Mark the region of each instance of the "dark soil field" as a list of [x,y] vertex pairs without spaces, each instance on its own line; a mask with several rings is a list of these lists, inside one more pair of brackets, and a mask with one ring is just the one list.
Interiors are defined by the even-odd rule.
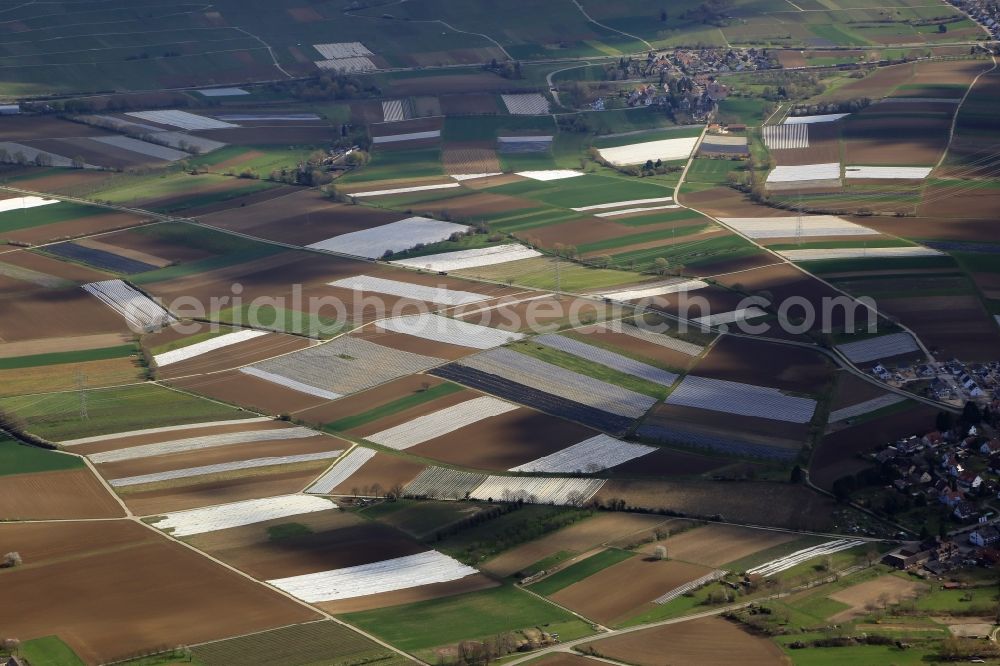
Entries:
[[377,453],[356,472],[333,490],[331,495],[370,495],[372,487],[377,484],[384,491],[399,485],[404,486],[411,481],[427,467],[423,464],[396,456],[383,453]]
[[255,363],[266,359],[304,349],[311,345],[312,341],[304,337],[275,333],[272,333],[229,346],[157,369],[156,373],[158,378],[172,378],[198,374],[214,373]]
[[456,595],[496,587],[499,583],[484,575],[478,574],[464,577],[458,580],[421,586],[417,587],[331,602],[320,603],[316,605],[325,611],[335,614],[346,613],[405,604]]
[[198,376],[168,381],[169,385],[220,401],[273,415],[293,413],[329,403],[327,399],[300,392],[233,370],[208,376]]
[[623,351],[630,356],[637,356],[654,361],[654,365],[658,364],[677,369],[686,369],[694,362],[695,357],[675,350],[622,333],[617,333],[602,326],[588,326],[573,331],[571,335],[583,341],[600,346],[606,346],[616,348]]
[[[295,413],[295,418],[312,425],[328,424],[372,410],[375,410],[397,400],[417,395],[445,383],[443,380],[429,375],[410,375],[386,383],[374,388],[314,407],[300,410]],[[430,403],[426,403],[385,416],[372,423],[378,423],[374,430],[367,428],[369,433],[402,423],[427,412],[428,404],[445,406],[452,403],[442,403],[439,398]],[[458,391],[455,395],[462,396],[456,400],[469,399],[478,395],[470,391]],[[353,434],[364,432],[362,426],[347,430]]]
[[2,232],[2,237],[7,240],[33,244],[37,244],[131,227],[141,224],[144,220],[138,216],[122,212],[107,212],[76,218],[69,218],[65,220],[37,226]]
[[845,120],[842,136],[845,143],[844,164],[857,165],[893,165],[902,164],[930,166],[936,164],[947,144],[950,118],[934,116],[921,118],[884,116],[866,118],[862,115],[855,119]]
[[[17,250],[0,255],[0,262],[24,268],[63,280],[79,283],[84,283],[102,280],[110,278],[110,274],[74,263],[62,261],[39,253],[25,250]],[[22,292],[26,285],[22,282],[21,286]]]
[[698,476],[729,465],[730,462],[719,457],[707,456],[674,449],[662,448],[654,452],[612,468],[610,473],[617,477],[629,478],[658,477],[679,477]]
[[[124,319],[108,306],[81,289],[74,287],[66,289],[56,289],[25,294],[9,293],[0,295],[0,310],[5,314],[0,321],[0,339],[6,342],[20,341],[48,337],[56,337],[105,333],[128,333],[128,328]],[[47,322],[41,327],[38,322]]]
[[4,141],[19,142],[32,139],[57,139],[71,137],[102,136],[109,136],[115,133],[84,124],[61,119],[53,116],[35,116],[23,115],[5,117],[0,129],[0,140]]
[[929,349],[938,351],[941,358],[959,357],[969,361],[988,361],[1000,358],[1000,329],[992,316],[984,308],[978,297],[971,295],[952,295],[948,296],[919,296],[908,298],[879,298],[879,308],[899,318],[901,322],[913,330]]
[[805,349],[751,339],[723,335],[692,372],[699,376],[773,387],[788,391],[813,394],[821,393],[831,380],[832,364],[823,356]]
[[841,122],[811,123],[808,130],[809,134],[809,147],[792,149],[772,150],[771,154],[778,165],[799,165],[838,162],[840,158],[839,136]]
[[350,334],[354,337],[367,340],[386,347],[399,350],[449,360],[453,360],[476,353],[477,349],[425,339],[417,336],[389,331],[380,328],[376,324],[367,326],[363,330]]
[[267,126],[261,126],[206,130],[199,131],[194,134],[229,144],[240,145],[252,145],[273,144],[321,146],[332,142],[339,137],[339,131],[332,126],[312,125],[290,125],[286,123]]
[[[136,523],[0,524],[0,540],[35,555],[33,565],[0,572],[6,602],[0,610],[0,622],[10,634],[27,640],[57,633],[87,664],[105,663],[168,645],[193,644],[316,619],[318,614],[234,573]],[[40,589],[51,590],[51,594],[39,594]]]
[[89,469],[45,472],[4,476],[0,485],[0,520],[23,520],[107,518],[122,517],[125,513],[111,493],[100,482]]

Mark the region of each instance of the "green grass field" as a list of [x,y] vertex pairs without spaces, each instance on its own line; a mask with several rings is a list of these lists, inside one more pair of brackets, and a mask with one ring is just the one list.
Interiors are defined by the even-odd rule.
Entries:
[[230,145],[210,153],[189,159],[191,165],[221,173],[241,173],[247,170],[266,178],[273,170],[292,169],[305,162],[315,149],[311,146],[301,147],[278,147],[271,145]]
[[609,170],[604,169],[601,174],[588,174],[580,177],[550,181],[538,181],[530,180],[504,185],[490,189],[491,192],[512,196],[534,199],[549,205],[564,208],[574,208],[614,202],[672,196],[672,191],[668,188],[647,179],[628,178],[615,175]]
[[635,554],[624,550],[609,548],[561,570],[530,586],[532,591],[544,596],[548,596],[601,571],[613,565],[635,556]]
[[29,431],[41,437],[54,441],[147,428],[248,417],[253,415],[231,407],[174,391],[152,384],[89,390],[85,393],[87,415],[81,418],[81,395],[77,392],[48,394],[39,396],[20,396],[0,399],[0,408],[24,420]]
[[108,213],[106,209],[74,203],[61,202],[54,204],[46,205],[25,209],[18,209],[10,210],[0,213],[0,234],[35,227],[104,214]]
[[446,382],[395,400],[384,405],[323,425],[323,429],[332,432],[349,430],[376,420],[462,390],[461,386]]
[[607,367],[567,353],[537,344],[529,340],[516,343],[510,348],[538,359],[596,379],[626,388],[660,400],[669,394],[669,388]]
[[353,171],[338,179],[339,183],[347,184],[387,180],[400,180],[442,175],[444,171],[439,148],[408,150],[377,150],[372,153],[370,163],[362,169]]
[[77,656],[73,650],[55,635],[25,641],[20,648],[20,654],[33,666],[84,666],[84,662]]
[[80,458],[20,443],[0,434],[0,476],[18,474],[55,471],[81,468],[85,465]]
[[136,353],[136,347],[131,344],[96,349],[66,352],[58,352],[10,358],[0,358],[0,370],[5,370],[63,364],[103,360],[128,357]]

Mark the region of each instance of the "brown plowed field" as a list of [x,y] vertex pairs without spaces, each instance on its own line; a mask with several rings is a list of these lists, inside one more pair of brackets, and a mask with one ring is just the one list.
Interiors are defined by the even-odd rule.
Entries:
[[[498,110],[496,95],[489,93],[469,93],[467,94],[455,94],[441,95],[440,100],[442,111],[445,115],[471,115],[496,114]],[[397,88],[395,82],[392,87]]]
[[251,473],[244,476],[209,482],[147,491],[129,492],[122,496],[130,510],[137,515],[155,515],[194,508],[300,492],[319,476],[328,465],[330,461],[321,461],[305,468],[275,473],[261,477]]
[[[520,210],[538,206],[533,202],[520,198],[486,192],[480,192],[457,197],[451,197],[415,203],[410,208],[417,214],[437,214],[440,218],[442,213],[453,216],[454,220],[466,220],[475,221],[493,213]],[[487,181],[493,177],[481,180]],[[463,185],[469,182],[463,180]]]
[[278,430],[288,428],[288,424],[278,421],[256,422],[240,423],[218,426],[209,426],[188,429],[136,435],[76,445],[71,447],[74,453],[86,455],[149,444],[203,436],[224,434],[236,432]]
[[916,434],[924,434],[933,428],[937,409],[924,405],[916,405],[904,411],[892,413],[828,435],[822,441],[814,453],[810,465],[810,479],[823,489],[830,489],[835,481],[842,476],[854,473],[870,464],[858,459],[858,455],[871,452],[901,438]]
[[654,515],[618,512],[608,513],[599,513],[575,524],[508,550],[480,565],[481,570],[501,578],[511,576],[537,562],[562,551],[582,553],[606,543],[617,541],[638,541],[650,535],[658,528],[667,528],[677,520]]
[[4,315],[0,320],[0,338],[3,342],[22,341],[40,338],[129,332],[124,319],[108,306],[81,289],[75,288],[50,290],[25,294],[0,294],[0,311]]
[[[956,240],[979,241],[985,238],[989,238],[995,227],[995,221],[987,218],[945,217],[943,215],[957,215],[962,212],[952,199],[940,204],[930,204],[930,207],[941,209],[942,217],[893,218],[880,216],[865,218],[865,224],[884,233],[905,237],[941,240]],[[850,220],[857,222],[859,218]],[[963,207],[967,198],[963,202]]]
[[774,387],[783,390],[814,394],[821,393],[830,381],[832,368],[826,357],[806,349],[752,339],[723,336],[697,365],[693,373],[700,376]]
[[743,272],[774,265],[779,260],[771,255],[762,251],[756,254],[732,258],[723,256],[716,260],[705,261],[695,266],[685,267],[685,273],[698,277],[711,277],[716,278],[722,276],[736,275]]
[[309,190],[296,192],[245,207],[233,208],[203,216],[200,221],[211,226],[239,232],[266,239],[289,243],[306,245],[339,235],[386,224],[406,217],[400,213],[361,206],[339,204],[323,196],[318,191]]
[[118,333],[80,336],[45,338],[20,342],[12,342],[0,345],[0,358],[8,358],[20,356],[97,349],[122,345],[131,342],[131,335]]
[[829,528],[835,504],[833,500],[800,486],[792,486],[786,483],[748,482],[730,482],[708,483],[701,481],[676,481],[632,480],[610,479],[594,497],[601,501],[624,499],[629,506],[656,509],[666,508],[696,516],[721,515],[726,520],[773,526],[820,530]]
[[[428,375],[408,375],[365,391],[350,395],[315,407],[302,410],[295,413],[295,418],[309,424],[318,425],[332,422],[380,407],[394,401],[447,382],[439,378]],[[376,421],[380,424],[387,423],[394,425],[424,413],[427,408],[427,403]],[[461,391],[452,395],[458,395],[458,400],[468,399],[479,395],[471,391]],[[362,431],[361,427],[348,431],[354,434]],[[428,403],[432,405],[445,404],[438,401],[444,398]],[[402,418],[402,421],[392,422],[396,418]]]
[[192,207],[184,210],[184,216],[191,218],[197,218],[201,216],[228,209],[251,205],[272,199],[281,197],[296,190],[293,186],[279,185],[221,200],[211,203]]
[[388,592],[338,601],[315,604],[326,612],[336,614],[367,610],[411,603],[468,593],[495,587],[501,584],[486,576],[478,574],[464,577],[458,580],[421,586],[392,592]]
[[135,226],[143,222],[143,218],[122,212],[109,212],[104,214],[100,214],[11,231],[4,232],[2,237],[7,240],[37,244],[45,242],[65,239]]
[[716,315],[731,312],[747,305],[743,302],[746,296],[710,284],[710,286],[687,292],[682,292],[650,298],[650,306],[655,309],[690,319],[694,319],[704,316]]
[[80,158],[84,163],[112,169],[118,169],[122,170],[139,166],[163,166],[167,164],[167,160],[145,155],[141,153],[84,138],[36,139],[23,141],[23,144],[72,159]]
[[[0,610],[0,622],[10,634],[27,640],[57,633],[87,664],[106,663],[165,645],[192,644],[318,619],[316,613],[220,566],[185,547],[154,535],[153,531],[135,523],[91,523],[87,534],[81,534],[80,525],[65,524],[31,525],[0,525],[0,541],[15,544],[23,537],[29,540],[29,552],[62,553],[38,564],[0,572],[6,602]],[[109,537],[118,545],[107,549]],[[65,551],[66,543],[72,543],[73,551]],[[50,594],[39,594],[40,589],[50,590]]]
[[845,101],[865,97],[873,99],[878,99],[890,95],[898,86],[908,82],[914,74],[914,65],[910,63],[878,68],[869,73],[865,78],[853,81],[826,94],[820,98],[824,101]]
[[657,364],[677,369],[687,369],[693,362],[695,357],[657,344],[633,337],[624,333],[617,333],[606,328],[595,326],[589,326],[573,330],[569,335],[582,341],[601,346],[609,346],[625,351],[629,355],[653,360]]
[[[360,438],[409,422],[415,418],[482,396],[478,392],[468,389],[462,389],[414,407],[403,410],[351,429],[347,432]],[[340,404],[348,400],[352,400],[356,409],[358,405],[364,405],[360,411],[376,407],[378,403],[370,404],[365,396],[371,393],[376,393],[392,384],[387,384],[363,393],[350,396],[342,400],[331,403],[331,407],[337,406],[337,414],[346,414],[350,406]],[[417,391],[424,380],[436,379],[430,376],[412,375],[396,382],[405,381],[415,387],[402,394],[394,387],[386,396],[392,395],[396,399]],[[375,395],[376,400],[382,396]],[[441,379],[436,383],[444,383]]]
[[[707,226],[696,232],[677,238],[665,238],[645,242],[626,245],[615,248],[615,254],[626,253],[655,248],[665,248],[676,245],[684,245],[690,243],[707,241],[714,238],[731,235],[730,231],[719,227]],[[607,250],[596,250],[583,253],[583,258],[587,259],[607,254]],[[655,227],[649,231],[655,230],[659,227]]]
[[425,339],[417,336],[389,331],[379,328],[375,325],[371,325],[356,333],[352,333],[352,337],[363,339],[394,349],[449,360],[453,360],[476,353],[477,349]]
[[570,422],[525,408],[519,409],[475,423],[409,449],[414,455],[431,458],[455,465],[474,469],[502,471],[552,453],[596,435],[596,431]]
[[665,545],[669,559],[691,562],[713,567],[718,567],[790,541],[798,538],[796,534],[789,532],[754,529],[733,525],[709,524],[704,526],[689,530],[660,542],[645,545],[640,552],[652,556],[657,545]]
[[0,140],[16,142],[43,137],[50,139],[73,137],[98,136],[110,136],[112,132],[80,123],[73,122],[50,116],[25,116],[6,116],[0,130]]
[[886,394],[887,392],[876,385],[861,379],[852,373],[839,369],[836,373],[836,387],[830,405],[830,411],[864,402]]
[[638,666],[687,666],[695,663],[701,666],[729,666],[736,659],[741,666],[790,666],[792,662],[775,643],[766,638],[753,636],[737,625],[719,617],[709,617],[676,624],[662,626],[610,638],[586,644],[583,648],[592,647],[606,657]]
[[811,123],[808,130],[809,134],[809,148],[801,148],[772,150],[771,154],[778,165],[799,165],[838,162],[840,161],[840,148],[839,144],[840,122]]
[[615,476],[640,478],[652,476],[661,477],[695,476],[702,475],[730,464],[731,462],[718,457],[705,456],[674,449],[663,448],[615,467],[611,470]]
[[232,345],[186,360],[170,364],[156,370],[158,378],[167,378],[198,374],[212,373],[243,366],[277,356],[307,348],[312,344],[311,340],[302,337],[282,334],[272,333]]
[[191,377],[169,381],[170,385],[218,400],[273,415],[292,413],[326,404],[329,400],[283,387],[279,385],[234,370],[209,376]]
[[604,625],[613,625],[652,607],[653,599],[690,581],[698,578],[710,572],[711,568],[678,561],[653,561],[638,555],[602,570],[553,594],[552,600]]
[[619,238],[636,232],[633,228],[600,218],[585,217],[574,220],[528,229],[517,234],[525,239],[530,238],[534,243],[547,247],[552,247],[557,243],[579,245]]
[[[17,186],[25,190],[54,193],[72,193],[81,188],[92,189],[102,182],[111,178],[113,174],[89,170],[60,170],[56,172],[43,171],[44,175],[37,175],[17,181]],[[35,174],[39,170],[25,167],[5,167],[2,172],[6,176]]]
[[495,151],[494,142],[486,141],[484,142],[451,142],[444,145],[442,153],[442,159],[446,173],[453,174],[468,174],[491,173],[500,172],[500,163]]
[[152,226],[144,230],[131,229],[102,236],[101,241],[123,248],[152,255],[172,263],[192,262],[211,257],[216,255],[191,243],[178,242],[169,236],[156,233],[161,229],[181,229],[180,224],[165,223]]
[[947,145],[950,119],[943,117],[913,118],[905,117],[879,116],[870,118],[860,117],[845,123],[841,134],[845,143],[844,163],[854,165],[892,165],[897,164],[934,165]]
[[668,426],[673,425],[687,426],[684,429],[722,436],[733,436],[734,432],[738,433],[739,439],[779,448],[789,448],[797,450],[802,446],[808,436],[808,424],[799,424],[769,419],[731,414],[720,411],[664,404],[656,405],[647,418],[646,423],[652,425],[660,424]]
[[116,245],[106,242],[107,239],[101,240],[91,237],[76,241],[75,245],[106,252],[148,264],[158,268],[162,268],[168,266],[173,261],[135,249]]
[[273,144],[322,146],[330,143],[339,138],[339,132],[331,126],[313,125],[301,125],[273,124],[265,127],[261,126],[206,130],[192,133],[214,140],[236,145],[250,145]]
[[377,452],[376,455],[363,465],[360,469],[334,489],[330,495],[369,495],[376,484],[381,487],[383,492],[399,485],[405,486],[427,467],[423,464],[397,456]]
[[4,476],[0,482],[0,520],[111,518],[124,516],[124,512],[112,495],[100,482],[89,469],[69,470]]
[[[429,549],[422,544],[406,537],[391,527],[352,516],[333,508],[333,510],[274,520],[248,526],[218,531],[193,537],[190,541],[194,546],[243,571],[258,579],[265,580],[288,577],[354,566],[425,552]],[[313,533],[273,539],[269,538],[268,529],[289,522],[309,528]]]
[[880,310],[898,317],[902,323],[911,328],[927,347],[938,352],[942,358],[958,357],[967,361],[988,361],[1000,358],[1000,331],[992,315],[986,311],[976,295],[918,296],[908,298],[880,298],[878,302]]
[[[501,305],[487,309],[481,304],[473,304],[454,311],[454,316],[470,323],[493,327],[507,331],[529,331],[537,333],[553,332],[566,325],[578,325],[584,322],[594,322],[606,320],[614,310],[614,306],[596,300],[567,297],[548,296],[518,303],[517,297],[500,300]],[[468,271],[467,274],[473,275],[475,271]]]
[[[948,218],[958,217],[967,218],[979,218],[988,217],[996,212],[1000,206],[1000,193],[990,187],[974,187],[964,180],[958,180],[947,186],[929,187],[925,190],[925,201],[920,204],[919,211],[921,215]],[[980,241],[983,236],[975,238]],[[946,224],[948,220],[941,221]]]
[[927,585],[891,575],[884,575],[872,580],[857,584],[835,592],[828,596],[832,600],[846,604],[851,607],[832,616],[830,620],[837,623],[844,622],[869,613],[865,608],[875,604],[885,606],[885,599],[890,604],[896,604],[906,600],[913,599],[928,589]]

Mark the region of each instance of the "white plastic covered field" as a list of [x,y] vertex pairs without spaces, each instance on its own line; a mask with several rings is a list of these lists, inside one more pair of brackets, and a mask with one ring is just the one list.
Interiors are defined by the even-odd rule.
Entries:
[[621,301],[629,301],[639,299],[651,298],[675,293],[692,291],[706,287],[709,285],[701,280],[680,280],[676,279],[644,287],[611,292],[607,292],[600,294],[603,298]]
[[585,175],[583,172],[564,169],[556,169],[554,170],[535,170],[516,172],[516,175],[539,181],[546,181],[557,180],[576,177]]
[[365,437],[368,441],[398,450],[404,450],[483,420],[516,410],[520,406],[489,396],[482,396],[419,417],[399,425]]
[[273,419],[267,417],[253,417],[253,418],[203,422],[136,430],[60,441],[61,446],[72,446],[104,441],[128,438],[132,437],[213,427],[222,427],[240,424],[248,424],[268,422]]
[[829,415],[828,422],[833,423],[856,417],[865,414],[887,407],[897,404],[906,400],[906,397],[893,393],[886,393],[884,395],[859,403],[831,411]]
[[667,209],[679,209],[681,206],[677,204],[661,204],[663,205],[639,207],[601,212],[595,213],[595,217],[613,217],[631,214],[648,212]]
[[381,329],[443,343],[482,350],[494,348],[525,337],[523,333],[511,332],[466,322],[431,313],[399,317],[378,321],[377,326]]
[[878,235],[878,232],[832,215],[804,215],[796,216],[739,218],[723,217],[720,221],[746,236],[755,239],[766,239],[799,236],[807,237],[830,236],[851,236]]
[[[48,165],[54,167],[73,167],[73,159],[66,155],[58,154],[32,146],[9,141],[0,141],[0,150],[6,151],[9,156],[15,157],[19,154],[23,156],[27,164],[35,164],[37,159],[41,157],[46,160]],[[85,164],[84,168],[95,168],[93,165]]]
[[836,113],[834,114],[822,114],[816,115],[794,116],[787,117],[784,122],[785,125],[813,124],[837,121],[849,115],[848,113]]
[[598,210],[621,208],[631,206],[637,206],[649,204],[656,204],[668,202],[672,202],[673,198],[669,196],[664,197],[640,199],[612,202],[572,208],[572,210],[579,212]]
[[309,487],[305,492],[313,494],[328,494],[357,472],[361,467],[375,456],[376,452],[369,448],[355,447],[343,458]]
[[92,454],[88,457],[96,464],[116,462],[191,451],[265,441],[281,441],[321,436],[319,432],[303,427],[285,428],[224,433],[152,443]]
[[81,285],[83,289],[103,302],[121,315],[133,329],[146,330],[166,325],[174,321],[174,317],[158,304],[141,292],[119,279],[113,279]]
[[921,180],[930,175],[934,167],[897,167],[875,166],[845,166],[845,176],[849,179],[892,179]]
[[336,59],[368,56],[375,55],[371,51],[360,42],[344,42],[342,43],[334,43],[314,44],[313,46],[320,55],[326,59]]
[[329,59],[314,61],[314,64],[321,70],[333,71],[341,73],[356,73],[377,71],[378,68],[370,58],[366,57],[350,57],[346,58]]
[[501,245],[429,255],[394,261],[392,263],[413,268],[420,268],[436,272],[446,272],[494,265],[541,256],[540,252],[517,243],[510,243]]
[[624,322],[620,320],[615,320],[611,322],[603,322],[598,326],[610,331],[627,335],[631,337],[658,345],[692,356],[697,356],[704,351],[704,347],[660,333],[642,328],[633,324]]
[[186,130],[203,130],[235,128],[240,126],[234,124],[180,110],[154,110],[150,111],[127,112],[126,115],[147,121],[180,128]]
[[855,363],[862,363],[920,351],[919,346],[910,333],[906,332],[895,333],[838,345],[837,349],[843,353],[849,360]]
[[745,308],[740,308],[732,311],[705,316],[696,318],[691,321],[708,326],[718,326],[724,324],[730,324],[763,316],[767,314],[764,310],[756,306],[752,306]]
[[405,133],[390,135],[386,135],[376,136],[372,138],[372,144],[381,144],[423,140],[428,139],[439,138],[441,134],[440,130],[428,130],[426,131]]
[[869,258],[880,258],[884,259],[937,256],[942,252],[923,246],[902,246],[900,247],[882,247],[832,248],[815,248],[786,250],[778,252],[784,257],[792,261],[806,261],[830,259]]
[[642,164],[650,160],[654,161],[658,160],[669,161],[688,158],[698,141],[698,137],[685,137],[645,142],[610,148],[603,148],[598,150],[601,157],[616,166]]
[[622,373],[664,386],[671,386],[678,378],[677,374],[636,360],[618,353],[565,336],[556,334],[543,334],[532,339],[532,343],[537,343],[612,369]]
[[152,523],[154,527],[167,532],[176,537],[189,536],[257,523],[275,519],[333,509],[337,507],[327,499],[306,495],[285,495],[273,497],[249,500],[203,508],[165,514],[163,518]]
[[299,392],[330,400],[334,400],[343,396],[342,394],[317,387],[296,380],[288,377],[250,366],[241,368],[240,372],[284,387]]
[[188,153],[165,146],[121,135],[89,137],[90,140],[153,158],[166,161],[175,161],[191,157]]
[[457,580],[479,572],[438,551],[431,551],[372,563],[267,581],[271,585],[307,603],[320,603],[348,599]]
[[540,115],[549,113],[550,109],[548,100],[541,93],[526,93],[522,94],[502,94],[501,97],[509,113],[516,115]]
[[630,443],[602,434],[577,443],[554,453],[510,469],[513,472],[578,473],[596,472],[616,466],[656,451],[655,447]]
[[396,122],[405,120],[405,116],[402,101],[400,100],[386,100],[382,102],[383,118],[385,122]]
[[16,210],[31,208],[59,203],[59,199],[48,199],[37,196],[26,196],[22,197],[15,197],[0,200],[0,213]]
[[840,163],[825,163],[790,166],[777,166],[771,171],[766,180],[767,184],[776,183],[824,180],[840,180]]
[[435,184],[378,190],[374,190],[363,192],[357,192],[349,193],[348,196],[355,198],[360,198],[378,196],[385,196],[443,189],[451,189],[461,187],[461,184],[457,182],[450,182]]
[[582,505],[597,493],[607,480],[603,479],[575,478],[540,478],[492,475],[470,493],[471,498],[481,500],[514,501],[520,500],[535,504]]
[[187,468],[108,480],[113,487],[126,487],[145,484],[242,470],[333,459],[339,456],[342,452],[341,450],[296,455],[278,456],[261,458]]
[[444,241],[456,233],[463,233],[469,230],[469,226],[420,217],[411,217],[392,223],[341,235],[308,245],[309,249],[317,249],[374,259],[380,258],[388,252],[399,252],[407,250],[419,244],[429,244]]
[[765,577],[779,573],[814,558],[832,554],[838,552],[863,545],[867,542],[859,540],[839,539],[798,551],[747,570],[746,574],[758,574]]
[[798,125],[770,125],[762,127],[762,135],[765,145],[772,150],[809,148],[809,140],[808,123]]
[[423,285],[364,275],[360,275],[328,283],[329,286],[365,292],[384,294],[409,299],[449,305],[462,305],[486,300],[491,297],[477,293]]
[[159,368],[192,358],[226,347],[266,335],[267,332],[246,329],[218,336],[190,345],[152,356],[154,361]]
[[483,178],[493,177],[503,175],[502,172],[490,172],[486,173],[477,173],[455,174],[448,174],[455,180],[461,182]]
[[236,87],[224,87],[222,88],[217,88],[199,89],[197,92],[203,96],[208,97],[220,97],[241,96],[250,95],[249,91]]
[[797,423],[809,423],[816,409],[816,401],[812,399],[786,395],[778,389],[737,382],[688,375],[666,400],[666,404],[710,410],[725,413]]

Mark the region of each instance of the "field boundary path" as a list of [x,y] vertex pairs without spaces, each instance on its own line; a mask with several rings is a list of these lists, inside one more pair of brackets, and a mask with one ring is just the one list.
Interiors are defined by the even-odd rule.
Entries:
[[637,36],[611,27],[601,23],[591,17],[580,3],[579,0],[572,0],[586,20],[598,26],[611,31],[616,32],[622,35],[643,43],[651,51],[657,50],[646,40]]
[[991,59],[993,63],[992,67],[979,73],[970,83],[958,104],[952,117],[952,121],[949,130],[948,142],[938,161],[935,165],[934,170],[940,168],[947,156],[953,142],[957,121],[962,108],[968,97],[971,93],[979,79],[984,75],[992,72],[997,69],[998,63],[996,57],[991,54]]

